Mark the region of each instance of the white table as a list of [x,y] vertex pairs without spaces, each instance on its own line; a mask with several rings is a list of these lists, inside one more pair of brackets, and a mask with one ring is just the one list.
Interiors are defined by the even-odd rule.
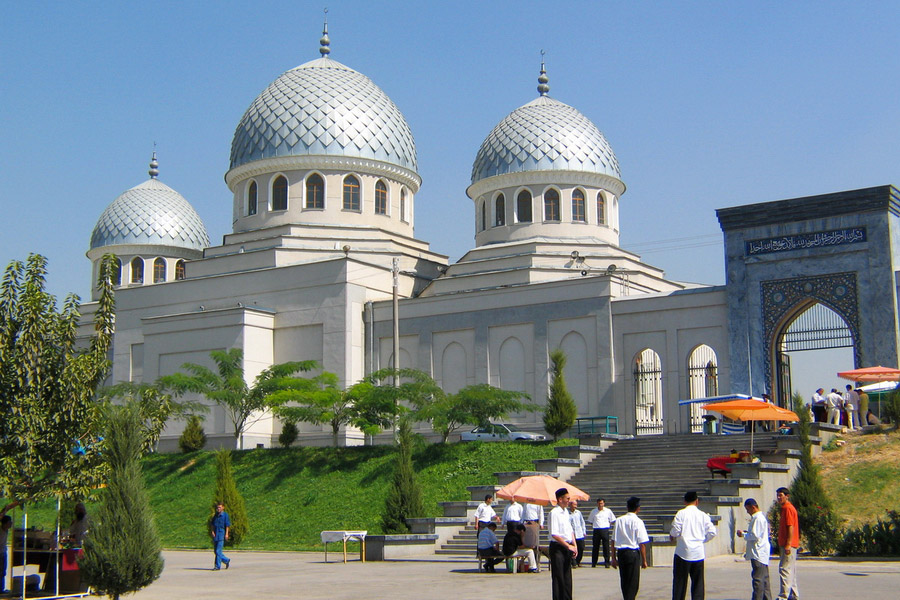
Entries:
[[325,549],[325,560],[327,563],[327,544],[330,542],[342,542],[343,546],[343,551],[344,563],[347,563],[347,541],[360,541],[360,557],[362,562],[365,562],[365,538],[367,534],[367,530],[358,530],[354,531],[348,530],[333,530],[331,531],[321,531],[320,537]]

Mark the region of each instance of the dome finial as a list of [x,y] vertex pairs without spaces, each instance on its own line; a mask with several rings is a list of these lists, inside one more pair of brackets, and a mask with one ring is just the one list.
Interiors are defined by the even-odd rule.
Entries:
[[545,96],[548,95],[550,88],[548,84],[549,78],[546,73],[545,65],[544,60],[545,51],[543,49],[540,51],[541,57],[541,65],[540,74],[538,80],[539,84],[537,88],[538,91],[541,96]]
[[156,145],[156,142],[154,142],[154,149],[152,153],[152,157],[149,164],[150,168],[148,173],[152,179],[156,179],[159,173],[158,167],[158,163],[155,149]]
[[324,20],[323,34],[320,40],[320,54],[326,59],[330,53],[330,39],[328,35],[328,30],[327,15],[328,11],[327,6],[324,10],[325,15]]

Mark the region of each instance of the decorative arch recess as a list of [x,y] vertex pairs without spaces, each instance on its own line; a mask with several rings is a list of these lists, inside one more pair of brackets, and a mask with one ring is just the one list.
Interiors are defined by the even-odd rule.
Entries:
[[853,350],[855,366],[860,364],[859,344],[859,313],[856,272],[850,272],[819,276],[794,278],[761,282],[761,301],[763,321],[763,335],[766,382],[772,382],[773,350],[776,341],[775,337],[782,334],[789,316],[801,314],[814,303],[821,303],[834,311],[846,322],[854,341]]

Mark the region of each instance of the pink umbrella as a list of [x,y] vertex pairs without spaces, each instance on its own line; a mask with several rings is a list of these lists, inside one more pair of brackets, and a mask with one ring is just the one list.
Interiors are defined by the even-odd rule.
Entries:
[[572,485],[562,482],[555,478],[547,475],[535,475],[522,477],[502,487],[496,494],[499,498],[510,499],[515,498],[523,502],[548,506],[556,504],[556,491],[560,488],[567,488],[571,500],[586,501],[590,499],[587,493]]

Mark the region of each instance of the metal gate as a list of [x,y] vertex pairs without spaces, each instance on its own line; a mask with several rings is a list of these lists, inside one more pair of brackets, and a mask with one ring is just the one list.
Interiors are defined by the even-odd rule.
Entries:
[[645,349],[635,358],[634,369],[635,411],[636,435],[642,435],[663,434],[662,369],[659,355],[651,349]]

